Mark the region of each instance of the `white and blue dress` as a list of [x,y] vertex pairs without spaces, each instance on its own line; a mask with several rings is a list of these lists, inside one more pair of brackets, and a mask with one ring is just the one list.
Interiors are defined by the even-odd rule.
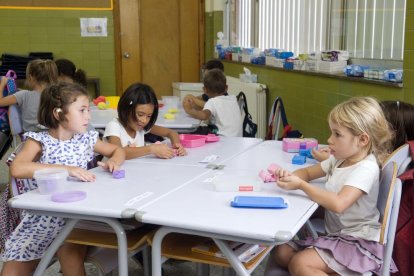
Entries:
[[[65,224],[65,219],[58,217],[31,214],[29,211],[22,211],[22,220],[12,233],[6,242],[2,255],[3,261],[28,261],[42,258],[45,252]],[[55,164],[80,167],[86,169],[88,162],[94,158],[94,147],[98,138],[98,133],[95,131],[89,131],[83,134],[76,134],[69,140],[62,141],[54,138],[46,131],[41,132],[28,132],[24,135],[26,139],[30,138],[40,143],[42,147],[42,154],[39,163],[50,164]],[[35,181],[33,181],[34,187],[37,187]]]

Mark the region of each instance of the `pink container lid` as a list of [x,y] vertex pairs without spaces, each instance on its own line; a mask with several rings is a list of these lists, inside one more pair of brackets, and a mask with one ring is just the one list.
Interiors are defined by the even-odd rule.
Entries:
[[181,144],[185,147],[189,148],[202,146],[207,142],[216,142],[220,140],[220,137],[213,134],[206,135],[190,134],[180,134],[179,136]]

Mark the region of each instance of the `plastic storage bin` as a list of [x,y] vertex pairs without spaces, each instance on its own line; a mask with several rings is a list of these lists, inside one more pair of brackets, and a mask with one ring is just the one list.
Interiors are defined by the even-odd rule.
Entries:
[[68,171],[64,169],[43,169],[41,170],[36,170],[34,173],[34,177],[37,183],[39,192],[41,194],[52,194],[58,192],[63,192],[68,175]]

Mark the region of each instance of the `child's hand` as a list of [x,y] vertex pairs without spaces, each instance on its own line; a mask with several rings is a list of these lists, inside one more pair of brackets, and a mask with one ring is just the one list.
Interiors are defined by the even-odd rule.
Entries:
[[312,152],[312,156],[318,161],[321,162],[329,158],[330,154],[330,151],[329,147],[322,147],[324,148],[316,149],[313,148],[311,154]]
[[9,79],[10,78],[8,78],[4,76],[0,77],[1,78],[0,83],[2,86],[6,86]]
[[182,156],[187,155],[187,153],[185,149],[180,143],[176,143],[174,146],[174,150],[175,148],[178,156]]
[[164,144],[154,144],[150,146],[151,152],[155,155],[160,158],[167,159],[173,158],[175,156],[174,151],[173,149]]
[[193,109],[193,103],[194,101],[192,97],[193,97],[192,95],[188,95],[184,97],[183,102],[183,107],[186,112],[187,112]]
[[76,167],[70,167],[69,165],[68,169],[69,175],[77,178],[82,181],[87,182],[91,182],[95,181],[96,177],[94,174],[89,171],[82,168]]
[[281,168],[277,168],[274,174],[275,178],[279,176],[279,180],[277,181],[277,185],[283,189],[288,190],[293,190],[300,189],[301,184],[303,180],[297,176]]
[[104,169],[109,171],[112,172],[115,170],[119,170],[120,169],[119,165],[115,163],[115,162],[110,159],[109,159],[105,162],[101,162],[101,161],[97,163],[100,166]]

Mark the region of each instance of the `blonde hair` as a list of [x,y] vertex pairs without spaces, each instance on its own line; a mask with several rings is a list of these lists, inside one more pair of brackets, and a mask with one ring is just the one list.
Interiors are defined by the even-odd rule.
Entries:
[[331,122],[347,128],[355,137],[365,133],[369,136],[369,141],[367,147],[368,154],[373,153],[380,165],[392,149],[392,145],[393,133],[389,124],[385,117],[381,108],[377,100],[371,97],[354,97],[334,107],[329,114],[328,119]]
[[56,65],[54,61],[50,60],[35,59],[29,62],[26,68],[26,80],[28,80],[30,75],[33,78],[36,83],[41,84],[48,86],[54,84],[58,83],[58,70]]

